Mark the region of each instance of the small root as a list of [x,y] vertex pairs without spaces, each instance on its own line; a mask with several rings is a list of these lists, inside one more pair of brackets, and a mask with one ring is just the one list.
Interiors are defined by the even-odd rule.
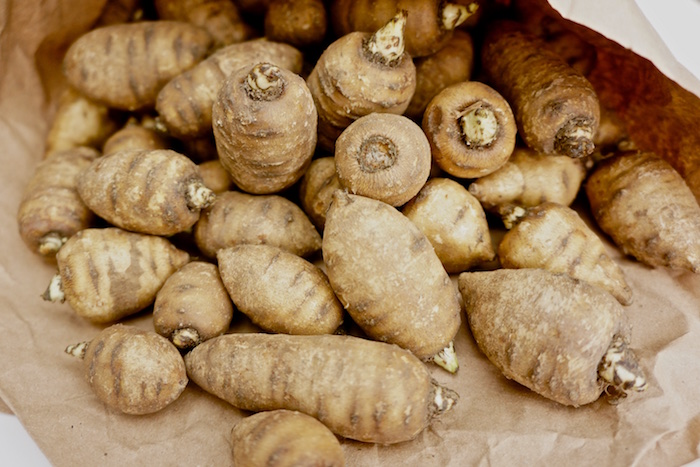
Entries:
[[39,241],[38,251],[41,255],[46,256],[54,256],[59,250],[67,240],[67,237],[63,236],[56,232],[50,232],[43,236]]
[[459,365],[454,347],[452,340],[446,347],[432,358],[433,363],[434,363],[451,373],[455,373],[459,369]]
[[52,278],[47,288],[44,292],[41,297],[46,301],[63,303],[65,300],[65,294],[63,290],[62,284],[62,280],[60,274],[55,274]]
[[187,185],[186,196],[188,207],[193,210],[198,210],[205,209],[212,205],[216,198],[216,194],[210,189],[203,184],[201,180],[194,180]]
[[182,328],[174,331],[171,336],[171,340],[175,346],[182,350],[190,349],[195,347],[201,343],[201,339],[199,334],[196,329],[190,328]]

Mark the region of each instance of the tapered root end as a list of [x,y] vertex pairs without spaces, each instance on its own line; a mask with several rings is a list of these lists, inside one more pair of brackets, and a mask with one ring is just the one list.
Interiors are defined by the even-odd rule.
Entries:
[[448,3],[444,5],[441,15],[442,27],[446,30],[451,31],[460,25],[476,12],[479,6],[477,2],[473,2],[468,5],[464,5]]
[[191,328],[184,328],[175,330],[171,336],[171,340],[176,347],[182,350],[190,349],[195,347],[201,343],[201,339],[199,333],[195,329]]
[[188,184],[186,193],[187,205],[191,210],[198,210],[205,209],[212,205],[216,198],[215,192],[205,186],[201,180],[194,180],[189,184]]
[[64,303],[65,299],[65,294],[63,290],[61,277],[60,274],[55,274],[52,278],[47,288],[41,296],[45,301]]
[[384,26],[378,30],[370,37],[365,46],[370,55],[386,65],[390,65],[397,62],[403,56],[405,45],[405,39],[404,35],[407,17],[407,11],[401,10]]
[[433,391],[432,392],[432,397],[429,408],[430,418],[435,418],[452,409],[459,399],[459,395],[454,391],[440,385],[434,380],[431,381]]
[[456,373],[459,368],[459,364],[454,347],[452,340],[446,347],[432,358],[433,363],[434,363],[451,373]]
[[637,358],[622,336],[616,335],[606,353],[603,357],[598,368],[598,374],[600,379],[605,385],[605,392],[611,397],[609,402],[616,403],[626,397],[631,391],[640,392],[644,391],[648,385],[644,374],[638,363]]
[[90,341],[70,345],[65,349],[65,353],[77,358],[84,359],[88,345],[89,346]]
[[55,232],[52,232],[45,235],[39,240],[38,251],[42,256],[54,256],[59,250],[67,240],[67,237],[61,235]]

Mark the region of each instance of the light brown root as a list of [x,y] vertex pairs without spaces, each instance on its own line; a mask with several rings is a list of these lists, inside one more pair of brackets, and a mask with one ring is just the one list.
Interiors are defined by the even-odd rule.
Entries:
[[187,205],[190,209],[195,210],[205,209],[212,205],[216,199],[216,195],[212,190],[205,186],[201,180],[194,180],[187,185],[186,193]]
[[449,372],[454,374],[459,369],[459,365],[455,350],[454,349],[454,345],[451,340],[447,347],[446,347],[432,358],[433,363],[434,363],[441,367]]
[[432,388],[430,405],[429,410],[430,418],[435,418],[452,409],[459,399],[458,393],[442,386],[436,380],[431,380]]
[[459,122],[465,142],[466,146],[470,148],[480,148],[488,146],[494,142],[498,133],[499,127],[498,121],[492,109],[478,102],[466,108],[459,118]]
[[182,328],[174,331],[171,336],[171,340],[175,346],[180,349],[185,350],[190,349],[195,347],[201,343],[201,339],[199,333],[195,329],[191,328]]
[[267,63],[259,63],[253,67],[246,77],[244,87],[249,98],[256,101],[269,101],[274,100],[280,97],[284,91],[285,85],[286,84],[281,71],[277,66]]
[[627,396],[630,391],[641,392],[647,388],[647,381],[634,353],[628,346],[628,344],[622,336],[616,335],[601,361],[598,367],[598,372],[599,378],[605,386],[605,391],[610,397],[609,402],[616,403]]
[[65,349],[65,353],[77,358],[83,359],[85,357],[86,351],[89,345],[89,341],[79,343],[70,345]]
[[380,62],[386,65],[390,65],[396,62],[403,56],[405,45],[405,39],[404,35],[407,16],[406,10],[401,10],[385,25],[374,33],[365,44],[365,48],[371,56]]
[[574,158],[579,158],[590,155],[594,151],[595,147],[593,140],[594,133],[590,125],[580,119],[573,119],[560,128],[555,137],[554,149],[557,153]]
[[44,292],[41,297],[46,301],[63,303],[65,300],[65,294],[63,290],[62,284],[62,280],[60,274],[55,274],[52,278],[47,288]]
[[39,241],[38,251],[41,255],[46,256],[51,256],[55,255],[67,240],[67,237],[63,236],[56,232],[50,232],[43,236]]
[[460,25],[476,12],[479,6],[477,2],[473,2],[468,5],[464,5],[447,3],[443,8],[441,14],[441,18],[442,26],[444,29],[449,31],[454,29]]

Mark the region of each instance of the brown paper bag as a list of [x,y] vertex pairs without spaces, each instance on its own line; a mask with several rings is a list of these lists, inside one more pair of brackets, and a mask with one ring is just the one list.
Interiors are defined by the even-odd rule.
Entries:
[[[89,339],[101,329],[77,317],[68,306],[42,302],[40,295],[56,270],[26,249],[19,238],[15,217],[23,188],[43,154],[44,140],[62,82],[60,59],[67,44],[94,23],[104,2],[0,0],[0,156],[2,163],[0,212],[4,243],[0,248],[1,323],[0,396],[12,409],[53,465],[231,465],[229,432],[245,414],[190,384],[179,400],[159,413],[145,416],[128,416],[110,411],[94,397],[84,380],[81,363],[62,353],[67,345]],[[465,324],[454,341],[461,367],[455,376],[431,366],[434,378],[462,395],[457,407],[412,441],[397,445],[381,446],[341,440],[349,465],[457,466],[476,465],[681,465],[700,457],[700,275],[644,267],[608,245],[610,253],[621,265],[635,294],[635,303],[627,308],[634,330],[632,343],[649,378],[649,389],[615,406],[601,400],[580,408],[563,407],[505,379],[477,349]],[[638,71],[630,72],[635,84],[628,92],[647,92],[688,109],[677,112],[669,107],[663,118],[691,125],[698,123],[697,100],[644,63]],[[637,59],[590,31],[586,32],[609,47],[610,68],[600,70],[600,83],[607,83]],[[639,117],[648,94],[620,107],[636,135],[642,135],[644,120]],[[666,145],[675,131],[665,126],[639,143]],[[148,310],[126,322],[147,329],[153,329]],[[250,326],[239,317],[234,320],[232,333]],[[697,144],[700,131],[682,144]],[[685,171],[693,177],[692,165]]]

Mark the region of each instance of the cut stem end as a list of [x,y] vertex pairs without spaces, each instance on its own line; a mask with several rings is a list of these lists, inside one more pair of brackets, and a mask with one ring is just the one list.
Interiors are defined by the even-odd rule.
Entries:
[[434,380],[431,381],[433,389],[433,396],[429,410],[431,418],[437,417],[452,409],[459,399],[459,395],[454,391],[440,385]]
[[86,352],[90,342],[88,341],[70,345],[65,349],[65,353],[77,358],[84,359]]
[[44,292],[41,297],[46,301],[63,303],[65,300],[65,294],[63,290],[62,284],[62,280],[60,274],[55,274],[52,278],[47,288]]
[[446,347],[432,358],[432,361],[439,366],[451,373],[455,373],[459,369],[459,365],[455,350],[452,340]]
[[67,237],[63,236],[56,232],[52,232],[43,236],[39,241],[38,251],[41,255],[46,256],[51,256],[55,255],[67,240]]
[[491,109],[480,104],[469,106],[459,118],[459,122],[467,147],[472,148],[481,148],[491,145],[496,139],[498,132],[499,126],[497,118],[492,109]]
[[385,25],[374,33],[368,40],[366,44],[366,48],[370,55],[386,65],[390,65],[399,60],[403,56],[405,45],[405,38],[404,34],[406,25],[407,13],[405,10],[401,10]]
[[574,120],[563,127],[558,131],[555,138],[554,147],[555,152],[574,158],[579,158],[590,155],[594,151],[595,147],[593,140],[594,133],[590,125]]
[[186,192],[187,204],[188,207],[193,210],[199,210],[207,208],[213,204],[216,198],[216,194],[212,190],[205,186],[201,180],[194,180],[188,184]]
[[644,374],[638,363],[637,358],[622,336],[616,335],[606,353],[603,357],[598,368],[598,373],[599,377],[606,385],[605,392],[613,397],[613,402],[626,397],[630,391],[641,392],[645,390],[648,385]]
[[476,12],[479,6],[477,2],[473,2],[468,5],[465,5],[446,3],[442,10],[441,17],[442,27],[446,30],[451,31],[460,25]]
[[201,343],[201,339],[199,333],[195,329],[191,328],[182,328],[174,331],[171,336],[171,340],[175,346],[180,349],[185,350],[193,348]]
[[246,77],[244,87],[250,99],[258,101],[267,100],[265,101],[274,100],[280,97],[284,91],[285,81],[281,71],[277,66],[267,63],[257,63],[251,70]]

